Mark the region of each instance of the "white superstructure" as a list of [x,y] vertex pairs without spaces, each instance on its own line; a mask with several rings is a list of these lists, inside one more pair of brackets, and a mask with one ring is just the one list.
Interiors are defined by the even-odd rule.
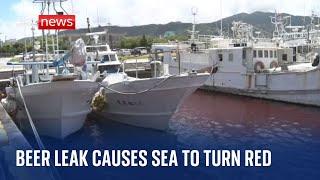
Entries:
[[205,88],[215,90],[250,96],[296,103],[320,106],[320,76],[319,55],[320,51],[319,46],[319,33],[318,26],[311,23],[310,28],[288,25],[284,19],[288,19],[277,14],[271,19],[275,26],[274,39],[260,38],[253,37],[252,27],[246,23],[236,22],[232,28],[234,37],[232,39],[215,37],[211,39],[210,48],[191,50],[195,48],[185,49],[180,48],[180,60],[177,60],[168,58],[170,73],[182,72],[190,70],[213,72],[212,76],[206,83]]

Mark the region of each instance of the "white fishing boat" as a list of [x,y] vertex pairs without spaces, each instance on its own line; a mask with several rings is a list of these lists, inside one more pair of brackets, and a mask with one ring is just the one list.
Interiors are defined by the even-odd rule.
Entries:
[[[95,43],[93,46],[87,46],[87,48],[94,49],[96,54],[92,53],[89,58],[94,57],[95,61],[87,61],[88,64],[98,64],[95,68],[102,76],[104,79],[100,84],[102,87],[93,99],[93,107],[96,113],[105,118],[119,122],[140,127],[150,128],[162,130],[167,128],[172,115],[173,115],[185,98],[192,94],[196,89],[202,86],[209,76],[209,73],[198,74],[195,72],[176,75],[172,76],[166,73],[166,65],[161,62],[158,64],[158,68],[154,68],[157,72],[153,73],[155,76],[151,78],[142,78],[144,79],[130,77],[121,70],[121,64],[115,52],[111,51],[108,45]],[[96,74],[93,70],[89,74]],[[100,50],[104,48],[104,52]]]
[[[91,110],[90,105],[90,101],[97,89],[97,84],[88,80],[64,80],[66,79],[57,81],[53,80],[49,82],[44,82],[29,84],[21,84],[21,91],[27,106],[34,122],[36,128],[39,134],[46,136],[62,139],[75,132],[81,129],[83,125],[87,115]],[[17,109],[24,111],[16,117],[16,121],[20,126],[24,130],[30,131],[30,125],[24,109]],[[17,88],[7,88],[7,94],[16,101],[19,105],[23,105],[21,97],[18,92]]]
[[[27,70],[25,74],[20,75],[12,80],[11,86],[6,88],[6,92],[8,96],[6,102],[11,103],[15,102],[16,106],[15,108],[8,111],[17,111],[17,115],[15,119],[21,129],[29,131],[32,130],[30,124],[25,108],[29,110],[32,120],[39,134],[47,136],[61,139],[81,129],[83,125],[87,115],[91,111],[90,104],[91,99],[98,88],[98,84],[92,80],[79,80],[82,79],[77,73],[70,73],[64,62],[65,63],[67,59],[61,59],[63,60],[52,62],[32,62],[10,63],[10,65],[23,65]],[[50,68],[48,74],[43,72],[47,70],[39,68],[39,67],[44,65],[49,66],[55,66],[55,68]],[[80,56],[72,55],[71,59],[76,58],[74,61],[79,61]],[[31,66],[32,67],[32,71],[27,68]],[[77,51],[74,47],[73,52]],[[59,66],[59,64],[64,64],[63,66]],[[24,101],[26,106],[24,108]]]
[[188,69],[212,71],[212,75],[205,84],[205,89],[255,97],[287,102],[311,105],[320,106],[320,84],[319,53],[320,53],[319,42],[320,32],[317,25],[311,24],[311,31],[307,31],[301,26],[290,26],[287,28],[296,29],[288,33],[285,25],[286,19],[278,14],[271,19],[275,26],[274,39],[262,39],[253,37],[250,25],[243,23],[234,23],[233,31],[234,35],[233,39],[221,39],[217,41],[213,41],[211,48],[195,51],[180,51],[181,64],[177,67],[177,61],[171,60],[167,57],[170,68],[170,72],[181,71]]
[[[40,43],[34,40],[34,25],[32,25],[33,45],[32,59],[24,59],[24,61],[13,63],[9,62],[8,64],[14,66],[23,66],[25,73],[17,76],[12,77],[10,87],[6,87],[7,99],[3,101],[9,112],[14,115],[14,119],[18,126],[23,130],[32,132],[38,138],[38,134],[61,139],[81,129],[85,121],[87,114],[91,111],[90,102],[94,94],[98,89],[98,85],[94,79],[88,79],[83,72],[87,56],[86,52],[85,43],[80,39],[75,42],[70,52],[67,52],[59,50],[59,41],[57,31],[50,35],[50,30],[44,31],[45,47],[45,54],[43,54],[42,59],[37,59],[36,50],[40,49]],[[60,3],[60,9],[64,10],[61,4],[67,0],[35,0],[34,3],[42,3],[42,9],[41,14],[48,11],[48,15],[50,15],[50,6],[55,7],[56,3]],[[52,35],[51,44],[48,44],[48,37]],[[56,14],[63,14],[66,12],[59,12],[54,8]],[[49,53],[49,45],[51,53]]]
[[[220,53],[222,58],[217,66],[218,70],[213,74],[211,79],[206,84],[205,88],[208,89],[236,94],[262,98],[295,103],[320,106],[320,83],[319,79],[320,75],[319,60],[319,50],[315,50],[313,58],[309,60],[314,62],[312,63],[299,63],[297,64],[293,63],[293,52],[291,48],[277,49],[278,58],[277,59],[278,67],[268,69],[258,72],[254,72],[253,57],[253,50],[249,48],[236,48],[228,49],[214,51],[218,57]],[[229,54],[234,54],[233,57],[242,57],[244,51],[246,54],[247,58],[230,60],[229,58]]]
[[102,83],[105,88],[102,91],[105,96],[105,101],[106,103],[104,109],[99,114],[109,119],[123,123],[140,127],[150,128],[162,130],[167,129],[171,118],[185,98],[192,94],[195,90],[202,86],[209,76],[208,73],[199,74],[195,73],[191,74],[183,74],[175,76],[163,76],[155,78],[138,79],[129,77],[123,73],[108,74]]

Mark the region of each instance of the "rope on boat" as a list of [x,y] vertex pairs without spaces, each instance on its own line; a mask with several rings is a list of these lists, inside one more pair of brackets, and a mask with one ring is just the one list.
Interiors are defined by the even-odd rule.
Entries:
[[[29,111],[26,104],[24,97],[22,93],[19,80],[16,78],[18,90],[22,100],[24,107],[26,111],[27,116],[32,129],[34,135],[40,150],[45,150],[45,147],[43,143],[35,126]],[[55,180],[56,179],[60,180],[61,179],[59,174],[55,168],[54,166],[50,166],[52,171],[51,172],[50,174],[51,178]]]
[[100,89],[92,99],[91,103],[91,107],[92,107],[94,111],[101,112],[108,104],[108,100],[105,91],[101,91],[105,89],[118,94],[125,95],[134,95],[146,93],[156,88],[162,84],[166,81],[175,76],[173,75],[174,76],[169,76],[157,83],[153,86],[147,89],[137,92],[121,92],[103,84],[101,82],[97,82],[102,88]]
[[34,134],[38,145],[40,149],[45,149],[44,144],[43,144],[37,131],[34,124],[28,109],[23,95],[21,90],[20,83],[18,79],[16,79],[17,83],[18,90],[22,100],[24,106],[26,111],[29,122],[31,126],[32,130]]
[[173,77],[176,77],[174,76],[169,76],[159,82],[153,86],[147,89],[137,92],[121,92],[111,88],[105,85],[100,82],[98,82],[99,85],[104,88],[118,94],[125,95],[131,95],[142,94],[150,91],[156,88],[162,84],[166,81]]

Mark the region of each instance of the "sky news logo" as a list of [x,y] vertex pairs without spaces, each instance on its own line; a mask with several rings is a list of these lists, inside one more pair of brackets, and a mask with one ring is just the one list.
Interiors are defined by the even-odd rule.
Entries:
[[76,27],[75,15],[39,15],[38,22],[38,29],[41,30],[74,30]]

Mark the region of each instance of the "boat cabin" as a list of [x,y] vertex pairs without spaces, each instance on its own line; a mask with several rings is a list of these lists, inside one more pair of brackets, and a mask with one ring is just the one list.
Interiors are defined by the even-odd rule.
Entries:
[[272,68],[282,67],[285,71],[285,66],[293,63],[293,50],[290,48],[263,47],[232,47],[230,48],[218,48],[209,50],[209,55],[218,67],[220,72],[240,72],[244,73],[249,72],[254,72],[258,73],[268,69],[274,69]]
[[108,44],[104,44],[106,45],[98,45],[86,46],[86,50],[88,55],[87,58],[87,63],[90,64],[87,68],[90,71],[91,70],[99,71],[101,74],[106,73],[115,73],[120,71],[121,67],[121,63],[119,60],[116,52],[111,50]]

